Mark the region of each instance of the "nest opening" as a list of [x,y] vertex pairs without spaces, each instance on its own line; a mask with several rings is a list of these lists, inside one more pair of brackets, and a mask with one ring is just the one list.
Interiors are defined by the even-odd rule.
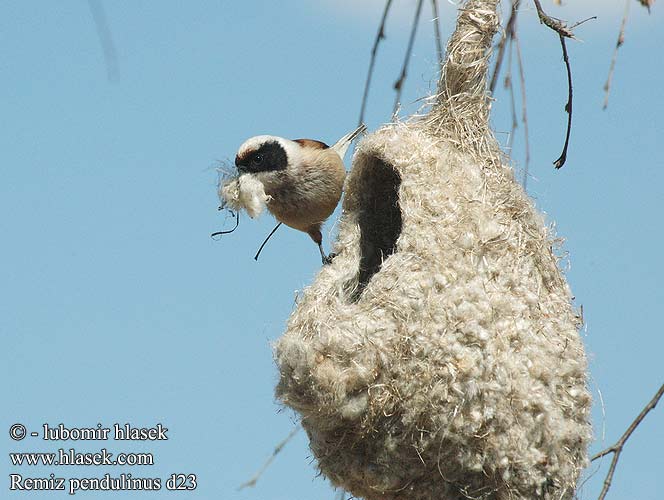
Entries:
[[393,166],[374,156],[365,156],[360,184],[366,186],[359,200],[358,213],[358,222],[360,230],[360,258],[356,290],[351,298],[353,302],[357,301],[371,279],[380,269],[385,259],[396,251],[397,241],[402,231],[402,218],[399,200],[399,190],[401,183],[401,177]]

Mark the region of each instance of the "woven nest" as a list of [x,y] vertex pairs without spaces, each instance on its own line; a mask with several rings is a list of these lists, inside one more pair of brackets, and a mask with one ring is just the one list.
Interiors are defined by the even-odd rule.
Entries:
[[505,499],[572,499],[579,474],[587,462],[586,448],[591,436],[589,417],[591,399],[586,387],[586,360],[578,332],[581,323],[552,248],[554,240],[540,214],[514,178],[511,167],[501,155],[486,123],[488,110],[484,87],[489,45],[497,24],[496,1],[467,1],[451,43],[438,97],[430,114],[402,123],[389,124],[359,143],[348,179],[333,264],[323,267],[313,284],[304,291],[275,350],[280,376],[276,397],[299,413],[321,472],[339,487],[368,500],[420,500],[478,498]]

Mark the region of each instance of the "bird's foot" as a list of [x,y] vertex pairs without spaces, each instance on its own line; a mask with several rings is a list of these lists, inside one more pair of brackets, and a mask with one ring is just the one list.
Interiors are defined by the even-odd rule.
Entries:
[[327,265],[332,263],[332,260],[338,255],[335,253],[331,253],[327,256],[323,256],[322,259],[322,261],[323,265]]

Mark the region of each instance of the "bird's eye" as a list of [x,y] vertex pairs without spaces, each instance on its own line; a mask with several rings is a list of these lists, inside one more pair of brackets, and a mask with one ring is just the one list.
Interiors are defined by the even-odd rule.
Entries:
[[262,154],[258,154],[254,155],[251,161],[254,165],[259,165],[263,163],[264,158]]

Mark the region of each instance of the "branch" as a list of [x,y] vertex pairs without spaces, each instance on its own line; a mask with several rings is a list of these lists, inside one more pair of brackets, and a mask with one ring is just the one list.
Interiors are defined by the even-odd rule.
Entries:
[[570,28],[562,21],[558,19],[552,17],[546,14],[543,10],[541,5],[540,0],[534,0],[536,8],[540,22],[544,24],[550,28],[558,33],[562,37],[575,39],[574,35]]
[[525,191],[526,190],[530,158],[529,131],[528,127],[527,110],[526,88],[525,77],[525,73],[523,68],[523,64],[519,39],[515,31],[513,38],[516,48],[518,66],[520,81],[520,85],[522,101],[522,120],[524,127],[525,155],[525,166],[522,184]]
[[572,115],[573,91],[571,69],[567,52],[565,38],[563,35],[559,35],[563,53],[563,57],[566,68],[568,80],[568,99],[564,109],[568,115],[566,135],[564,146],[560,156],[554,163],[554,167],[557,169],[561,168],[564,164],[566,160],[571,131]]
[[396,92],[395,100],[393,108],[393,115],[397,114],[398,107],[400,102],[403,84],[407,74],[407,69],[412,52],[413,45],[421,11],[423,0],[419,0],[418,2],[409,40],[406,54],[401,73],[394,85]]
[[253,487],[257,482],[268,467],[275,458],[281,451],[286,444],[290,441],[299,430],[299,427],[294,427],[286,438],[279,443],[275,448],[272,454],[260,469],[256,473],[253,477],[244,483],[239,486],[238,490],[241,490],[247,487]]
[[378,46],[381,40],[385,38],[385,33],[384,31],[387,15],[393,0],[387,0],[383,13],[382,18],[371,53],[371,57],[362,101],[359,119],[358,126],[364,124],[364,115],[370,86],[373,74],[376,58]]
[[514,39],[510,39],[509,43],[508,64],[507,70],[504,79],[504,88],[508,89],[510,94],[510,100],[512,124],[509,138],[507,144],[507,149],[511,150],[512,148],[515,132],[518,126],[518,120],[516,112],[516,104],[512,72],[513,60],[512,62],[514,47]]
[[100,0],[88,0],[88,4],[95,24],[102,49],[107,72],[107,79],[112,82],[117,80],[119,75],[117,56],[113,41],[104,10],[103,5]]
[[607,78],[606,82],[604,86],[605,96],[603,107],[603,109],[607,109],[610,92],[611,84],[613,76],[619,48],[623,45],[624,41],[625,28],[629,13],[629,9],[631,4],[631,0],[626,0],[625,11],[622,20],[617,42],[613,53]]
[[540,22],[544,24],[551,29],[558,33],[562,48],[564,61],[566,68],[568,79],[568,100],[565,106],[565,110],[568,114],[566,137],[562,152],[559,158],[553,162],[556,169],[560,168],[565,164],[571,131],[572,115],[572,104],[573,94],[571,70],[565,40],[567,38],[575,39],[572,29],[591,19],[595,19],[595,16],[575,24],[570,27],[564,22],[548,15],[543,11],[540,0],[534,0]]
[[513,38],[515,31],[516,17],[517,19],[519,5],[521,0],[513,0],[512,3],[511,13],[506,25],[505,30],[498,45],[498,50],[495,64],[489,87],[490,90],[493,94],[501,67],[505,49],[506,41]]
[[614,445],[598,453],[591,458],[591,461],[601,458],[613,452],[613,456],[610,467],[598,500],[604,500],[611,485],[612,481],[620,455],[622,452],[625,444],[631,435],[644,419],[649,412],[654,409],[664,394],[664,383],[651,400],[643,409],[621,437]]
[[432,8],[434,19],[433,18],[436,47],[438,60],[439,69],[443,64],[444,60],[444,56],[442,46],[442,42],[440,28],[440,21],[438,7],[438,0],[432,0]]

